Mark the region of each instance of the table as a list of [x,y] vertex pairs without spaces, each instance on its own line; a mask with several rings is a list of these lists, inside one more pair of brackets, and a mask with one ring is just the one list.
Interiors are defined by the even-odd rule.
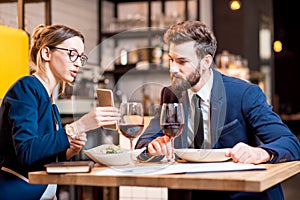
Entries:
[[204,173],[182,174],[154,175],[136,175],[132,174],[112,175],[109,176],[105,175],[99,175],[99,171],[107,169],[107,167],[95,167],[91,173],[58,174],[49,174],[45,171],[29,172],[29,182],[33,184],[49,184],[51,183],[61,185],[101,186],[99,187],[117,188],[120,186],[132,186],[155,187],[166,187],[171,190],[209,190],[232,191],[237,191],[260,192],[265,190],[275,185],[284,181],[300,172],[300,161],[293,161],[289,162],[274,164],[263,164],[267,170],[240,171],[228,172],[214,172]]

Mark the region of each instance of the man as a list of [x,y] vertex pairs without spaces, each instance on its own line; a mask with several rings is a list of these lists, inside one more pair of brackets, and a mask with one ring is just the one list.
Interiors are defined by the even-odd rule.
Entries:
[[[170,72],[173,87],[163,88],[161,95],[161,104],[165,102],[179,102],[183,103],[187,117],[183,133],[175,139],[175,148],[230,148],[225,155],[232,158],[233,162],[258,164],[263,163],[275,163],[300,159],[300,144],[296,136],[290,131],[277,114],[272,111],[272,107],[268,105],[264,94],[258,86],[236,78],[225,76],[212,68],[213,60],[217,46],[216,38],[206,25],[198,21],[186,21],[169,27],[164,36],[165,42],[169,44]],[[169,146],[169,138],[162,133],[159,126],[159,113],[151,122],[137,143],[136,148],[147,146],[147,151],[140,155],[139,159],[148,160],[146,159],[158,160],[170,154]],[[195,199],[201,195],[206,195],[213,199],[285,199],[280,184],[260,193],[240,192],[192,191],[192,198]],[[194,119],[197,114],[196,106],[193,100],[194,93],[200,96],[200,107],[203,118],[203,122],[198,121],[194,123]],[[198,127],[203,130],[197,133]]]

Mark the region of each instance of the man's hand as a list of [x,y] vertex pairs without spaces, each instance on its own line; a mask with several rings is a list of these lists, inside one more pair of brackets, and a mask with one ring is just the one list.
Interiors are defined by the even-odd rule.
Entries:
[[163,137],[158,137],[149,143],[148,148],[148,152],[153,156],[158,156],[163,155],[168,156],[172,154],[172,151],[170,139],[168,136],[161,136]]
[[227,157],[231,157],[234,162],[236,162],[248,164],[258,164],[262,163],[267,162],[271,159],[270,154],[265,150],[261,148],[257,147],[252,147],[244,143],[241,142],[237,144],[225,154]]

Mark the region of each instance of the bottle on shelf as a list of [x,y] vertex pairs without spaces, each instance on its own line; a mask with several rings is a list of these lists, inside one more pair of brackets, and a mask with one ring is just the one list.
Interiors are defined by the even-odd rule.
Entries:
[[152,62],[155,64],[160,65],[162,63],[162,59],[163,51],[161,45],[157,44],[156,44],[153,49],[152,52]]
[[120,51],[120,64],[123,65],[127,65],[128,63],[128,51],[124,48],[123,47]]
[[167,68],[168,70],[169,66],[169,58],[168,51],[169,53],[169,48],[167,44],[164,44],[163,47],[162,62],[162,66],[163,68]]

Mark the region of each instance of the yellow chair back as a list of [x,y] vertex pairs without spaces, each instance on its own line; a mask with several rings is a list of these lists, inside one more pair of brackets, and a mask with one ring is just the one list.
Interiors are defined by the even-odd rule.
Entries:
[[3,98],[6,92],[13,83],[19,78],[25,75],[29,75],[29,61],[28,57],[29,51],[29,38],[26,32],[22,30],[0,25],[0,99]]

